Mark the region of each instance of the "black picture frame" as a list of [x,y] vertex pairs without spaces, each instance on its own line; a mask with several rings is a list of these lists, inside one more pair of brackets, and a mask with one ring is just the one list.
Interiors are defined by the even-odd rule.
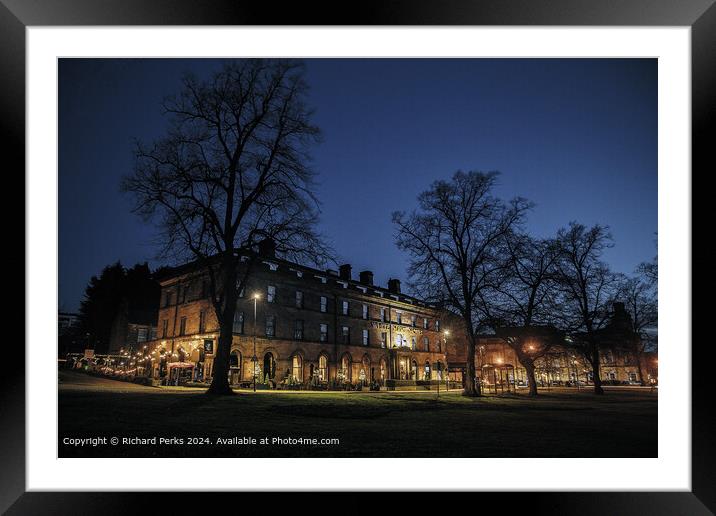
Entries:
[[[716,111],[716,7],[713,0],[627,0],[617,1],[571,0],[443,0],[439,3],[428,0],[367,0],[354,4],[313,2],[221,0],[202,2],[187,0],[0,0],[0,118],[4,164],[17,170],[25,170],[25,28],[29,26],[98,25],[458,25],[691,26],[692,74],[692,178],[716,169],[712,151]],[[710,514],[716,511],[715,420],[711,408],[709,346],[692,346],[692,492],[482,493],[468,495],[485,509],[495,502],[501,511],[594,514]],[[3,373],[6,384],[0,392],[0,509],[8,514],[120,514],[158,501],[165,511],[186,513],[207,503],[195,494],[179,493],[25,493],[25,374],[22,367],[8,367]],[[443,510],[460,510],[465,500],[456,501],[452,493],[432,497],[423,493],[413,497],[421,505],[432,500]],[[218,507],[225,500],[232,504],[229,494],[212,494],[211,506]],[[308,494],[294,494],[299,504],[310,499]],[[13,256],[18,268],[24,251]],[[341,506],[353,505],[349,499],[342,500]],[[358,502],[357,493],[346,494]],[[684,339],[691,337],[685,328]],[[161,500],[148,500],[158,495]]]

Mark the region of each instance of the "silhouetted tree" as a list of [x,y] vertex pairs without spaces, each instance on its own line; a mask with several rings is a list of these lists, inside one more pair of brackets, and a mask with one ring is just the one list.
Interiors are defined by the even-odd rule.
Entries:
[[510,231],[503,238],[504,255],[508,263],[503,272],[505,277],[503,281],[496,282],[493,306],[485,308],[492,311],[496,335],[502,337],[514,352],[517,358],[526,371],[530,395],[537,396],[537,385],[535,375],[535,361],[549,353],[553,346],[563,342],[563,333],[554,328],[557,292],[556,263],[559,258],[558,246],[554,240],[533,238],[528,235]]
[[109,344],[112,323],[123,301],[136,308],[148,310],[155,310],[159,307],[160,285],[155,281],[147,263],[137,264],[129,269],[125,269],[119,261],[104,268],[99,276],[92,276],[85,290],[85,294],[79,309],[80,325],[80,331],[72,340],[84,340],[84,347],[95,349],[97,353],[105,352]]
[[506,203],[491,194],[498,173],[467,172],[457,171],[449,181],[435,181],[428,190],[418,196],[418,209],[408,214],[401,212],[393,212],[393,221],[397,228],[396,239],[398,247],[410,255],[409,274],[411,288],[421,297],[429,301],[442,302],[446,308],[460,317],[467,335],[467,377],[464,394],[470,396],[480,396],[480,387],[476,380],[475,362],[476,340],[479,332],[489,326],[489,314],[484,308],[489,301],[487,296],[495,281],[499,281],[506,262],[499,251],[502,237],[520,223],[529,205],[524,199],[518,198]]
[[560,317],[563,328],[569,332],[568,342],[574,349],[582,354],[592,368],[595,394],[603,394],[600,375],[600,344],[599,331],[603,329],[609,321],[611,303],[614,301],[618,284],[616,276],[601,258],[604,251],[613,244],[607,227],[598,225],[589,228],[572,221],[568,227],[559,230],[557,240],[559,255],[556,265],[561,300],[560,309],[555,313]]
[[622,276],[619,288],[619,299],[623,302],[631,323],[631,330],[635,337],[626,343],[628,347],[627,351],[634,353],[638,364],[639,380],[642,385],[646,384],[644,369],[645,352],[654,351],[657,343],[658,311],[658,306],[656,284],[646,272],[639,268],[636,276],[630,277]]
[[[208,80],[200,80],[190,75],[184,78],[181,93],[164,101],[164,112],[172,121],[167,135],[150,145],[137,144],[135,172],[124,180],[122,188],[136,198],[135,212],[158,223],[164,254],[180,261],[195,261],[208,273],[209,294],[220,328],[210,393],[231,394],[228,377],[233,322],[237,299],[251,271],[258,241],[265,239],[274,239],[279,254],[296,261],[325,262],[331,253],[315,230],[318,214],[318,203],[313,193],[314,172],[309,168],[309,146],[319,139],[319,130],[311,121],[311,113],[304,103],[307,86],[303,78],[303,65],[296,60],[252,60],[229,61]],[[243,256],[251,257],[244,267],[239,267]]]

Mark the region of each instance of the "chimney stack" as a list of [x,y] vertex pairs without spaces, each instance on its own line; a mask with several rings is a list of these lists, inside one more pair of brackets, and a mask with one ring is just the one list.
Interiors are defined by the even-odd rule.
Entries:
[[352,268],[350,264],[344,264],[339,266],[339,275],[341,279],[346,280],[351,280],[351,274]]
[[367,270],[359,272],[360,283],[371,286],[373,286],[373,272],[368,270]]
[[258,246],[260,255],[268,257],[275,257],[276,253],[276,244],[274,240],[270,238],[267,238],[259,242]]
[[398,279],[389,279],[388,282],[388,291],[394,294],[400,294],[400,280]]

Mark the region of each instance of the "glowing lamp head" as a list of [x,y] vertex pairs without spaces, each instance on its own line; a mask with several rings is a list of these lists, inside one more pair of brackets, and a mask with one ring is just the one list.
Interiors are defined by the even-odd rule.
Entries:
[[257,293],[254,293],[252,297],[254,298],[252,299],[259,300],[261,297],[260,293],[256,292]]

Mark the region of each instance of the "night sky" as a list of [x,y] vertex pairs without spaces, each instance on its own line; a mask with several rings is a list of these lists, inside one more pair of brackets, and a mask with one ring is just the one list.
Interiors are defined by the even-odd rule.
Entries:
[[[307,59],[306,79],[311,88],[308,104],[316,109],[314,121],[323,131],[323,142],[314,148],[314,164],[319,183],[317,194],[323,205],[320,228],[339,254],[340,261],[351,263],[354,271],[373,269],[376,283],[385,285],[389,276],[405,280],[406,259],[393,244],[392,210],[414,208],[416,196],[437,178],[448,178],[457,170],[501,171],[497,194],[506,198],[521,195],[536,203],[527,227],[538,236],[550,236],[571,220],[610,225],[616,246],[605,256],[615,270],[627,273],[656,254],[657,208],[657,60],[650,59]],[[120,177],[132,171],[132,139],[150,140],[162,135],[167,124],[159,109],[161,98],[178,91],[183,71],[207,76],[222,63],[217,60],[177,59],[60,59],[59,70],[59,309],[76,311],[89,278],[117,259],[127,266],[147,260],[153,268],[164,263],[156,260],[157,249],[153,244],[154,230],[130,211],[133,199],[119,192]]]

